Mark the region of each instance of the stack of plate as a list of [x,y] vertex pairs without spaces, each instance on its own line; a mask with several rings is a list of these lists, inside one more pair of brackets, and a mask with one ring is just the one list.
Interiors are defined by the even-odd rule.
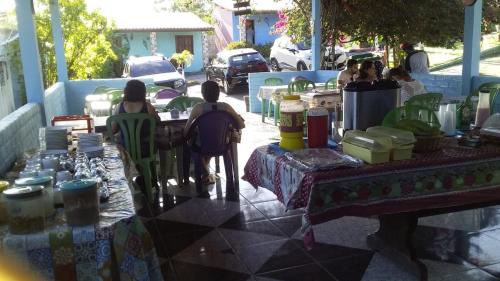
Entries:
[[56,127],[48,127],[44,128],[40,128],[39,135],[41,147],[45,148],[47,150],[68,150],[68,132],[66,128]]
[[103,158],[104,154],[104,147],[102,146],[95,146],[91,147],[88,147],[80,148],[79,147],[78,152],[81,152],[85,153],[88,158],[97,158],[95,157]]
[[97,147],[102,146],[103,142],[103,135],[99,133],[91,133],[85,134],[81,133],[83,134],[78,134],[78,147],[79,149],[93,147]]

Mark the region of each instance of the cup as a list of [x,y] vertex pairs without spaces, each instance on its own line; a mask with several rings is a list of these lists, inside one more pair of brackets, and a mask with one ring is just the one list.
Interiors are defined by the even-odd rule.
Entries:
[[71,172],[67,171],[60,171],[56,173],[56,181],[58,182],[62,182],[72,180],[72,176]]
[[174,119],[178,119],[179,117],[179,111],[176,109],[172,109],[170,112],[171,118]]
[[37,171],[33,170],[26,170],[19,172],[18,178],[19,177],[20,178],[26,178],[33,177],[37,176]]
[[54,169],[55,171],[59,170],[59,158],[57,157],[51,157],[49,156],[42,159],[42,168],[45,169]]
[[50,169],[43,169],[39,171],[38,172],[38,176],[52,176],[50,177],[55,178],[56,173],[54,169],[48,168]]

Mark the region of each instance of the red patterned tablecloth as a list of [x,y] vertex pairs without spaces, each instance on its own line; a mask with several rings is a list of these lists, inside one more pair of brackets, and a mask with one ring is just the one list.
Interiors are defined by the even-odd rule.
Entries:
[[345,168],[317,171],[310,171],[296,165],[285,156],[283,151],[272,145],[259,147],[253,152],[246,165],[244,178],[255,187],[261,186],[274,192],[282,203],[289,209],[305,208],[306,212],[303,228],[306,245],[312,245],[314,238],[311,225],[318,224],[344,216],[369,216],[457,206],[466,204],[486,202],[500,199],[500,147],[486,146],[476,149],[457,146],[452,139],[447,139],[444,148],[438,152],[422,154],[414,154],[412,159],[354,168]]

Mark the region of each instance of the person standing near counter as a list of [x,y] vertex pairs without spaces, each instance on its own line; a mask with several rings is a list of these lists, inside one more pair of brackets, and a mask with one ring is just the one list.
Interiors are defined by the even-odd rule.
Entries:
[[413,44],[405,43],[401,44],[401,48],[407,55],[405,59],[404,69],[409,73],[420,73],[429,74],[429,65],[430,65],[428,56],[426,52],[422,50],[415,50]]

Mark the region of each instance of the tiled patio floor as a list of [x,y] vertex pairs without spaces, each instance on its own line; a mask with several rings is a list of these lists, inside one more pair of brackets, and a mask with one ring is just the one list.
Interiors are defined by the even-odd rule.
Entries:
[[[193,183],[187,187],[167,186],[162,188],[158,202],[151,206],[143,206],[139,212],[152,236],[160,259],[165,280],[180,281],[244,281],[248,280],[261,281],[284,280],[293,281],[354,280],[416,280],[412,276],[382,256],[368,249],[365,241],[366,235],[376,230],[378,226],[377,220],[370,218],[346,217],[316,226],[315,233],[317,242],[313,250],[307,252],[302,243],[300,230],[302,210],[286,211],[274,194],[260,187],[257,191],[242,179],[238,190],[226,190],[223,173],[220,178],[216,185],[209,186],[202,193],[197,193]],[[430,280],[500,280],[500,207],[480,209],[427,218],[420,221],[415,237],[419,256],[428,267]],[[243,166],[254,148],[269,142],[270,138],[278,136],[276,128],[271,125],[262,125],[258,114],[244,114],[247,124],[242,143],[239,148],[241,176]],[[222,99],[241,106],[241,97],[227,97]]]

